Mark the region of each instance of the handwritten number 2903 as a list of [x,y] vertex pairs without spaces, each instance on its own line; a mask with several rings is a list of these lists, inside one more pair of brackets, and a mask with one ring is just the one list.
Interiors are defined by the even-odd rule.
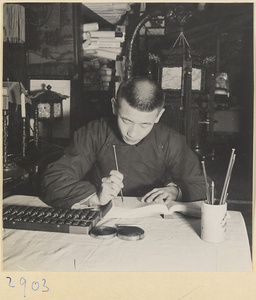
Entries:
[[[42,279],[42,285],[37,281],[33,281],[31,285],[31,289],[34,291],[38,291],[41,287],[41,292],[47,292],[49,291],[49,287],[46,284],[46,280],[44,279]],[[19,284],[22,286],[24,286],[24,297],[26,297],[27,281],[24,277],[21,277],[19,281]],[[15,286],[12,282],[12,278],[11,277],[7,277],[5,278],[9,279],[9,287],[14,288],[15,288]]]

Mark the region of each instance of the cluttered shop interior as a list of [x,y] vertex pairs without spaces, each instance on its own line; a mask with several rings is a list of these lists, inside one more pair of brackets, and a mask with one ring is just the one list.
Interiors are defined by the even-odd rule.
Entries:
[[[111,218],[109,228],[97,228],[97,223],[103,222],[105,213],[89,208],[84,215],[80,214],[81,220],[70,221],[69,215],[74,209],[69,207],[69,212],[62,212],[41,201],[43,177],[48,166],[62,157],[78,129],[96,120],[115,117],[115,107],[119,86],[132,78],[145,78],[157,84],[165,95],[164,109],[158,123],[171,128],[184,137],[186,144],[197,158],[204,175],[212,180],[212,184],[205,183],[205,194],[208,201],[218,199],[227,205],[228,214],[226,236],[221,249],[223,256],[229,248],[228,242],[239,243],[244,252],[252,250],[253,164],[253,3],[159,3],[153,2],[115,3],[66,3],[62,2],[20,3],[3,3],[3,78],[2,87],[3,143],[3,173],[2,192],[4,207],[3,216],[6,239],[4,245],[4,268],[11,271],[17,268],[17,260],[12,260],[8,253],[14,240],[6,232],[11,230],[15,239],[21,239],[20,232],[30,232],[33,241],[41,234],[39,245],[30,250],[32,254],[39,250],[46,234],[62,234],[70,239],[74,247],[76,236],[93,240],[92,246],[102,238],[103,242],[94,252],[95,256],[88,254],[88,259],[83,261],[79,255],[81,240],[77,244],[77,256],[71,261],[66,253],[61,257],[66,263],[61,263],[60,257],[54,260],[55,270],[184,270],[213,270],[216,265],[222,266],[225,271],[230,269],[232,259],[205,266],[203,261],[195,266],[193,256],[187,258],[186,266],[182,269],[171,262],[154,264],[152,260],[153,250],[148,254],[148,262],[130,264],[125,251],[133,251],[127,239],[138,240],[134,251],[144,243],[154,243],[154,230],[140,217],[138,222],[133,223],[144,230],[129,232],[124,224],[113,226]],[[117,265],[111,264],[112,256],[101,266],[97,259],[104,251],[104,243],[111,243],[110,235],[124,254]],[[194,236],[191,244],[204,248],[200,236],[200,220],[189,217],[192,225],[181,233],[185,242]],[[173,246],[164,233],[155,235],[165,241],[159,245],[165,259],[165,249]],[[172,218],[154,219],[151,223],[160,222],[181,224],[184,216]],[[241,226],[241,240],[233,241],[232,222]],[[122,169],[121,155],[113,150],[114,167],[118,171]],[[21,267],[27,270],[34,270],[35,265],[21,258]],[[122,196],[126,183],[125,179],[119,194],[124,202],[127,195]],[[44,216],[52,213],[55,221],[43,220]],[[38,260],[38,270],[48,270],[44,264]],[[237,268],[247,269],[246,263],[242,259]],[[65,215],[66,221],[60,222],[55,219]],[[24,205],[28,214],[23,219],[24,210],[19,207]],[[238,256],[245,257],[242,253],[234,253],[234,261]],[[173,242],[177,233],[173,232]],[[37,213],[36,218],[30,218]]]

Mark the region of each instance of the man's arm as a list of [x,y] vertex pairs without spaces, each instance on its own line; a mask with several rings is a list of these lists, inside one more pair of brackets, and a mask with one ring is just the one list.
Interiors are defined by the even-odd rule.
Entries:
[[[163,202],[167,204],[171,201],[178,201],[187,202],[205,199],[206,193],[205,183],[203,173],[197,155],[186,145],[185,137],[175,132],[171,131],[169,137],[165,139],[165,143],[162,148],[164,152],[163,156],[166,166],[166,181],[164,186],[155,188],[146,194],[141,200],[141,201],[149,203],[154,202],[162,203]],[[207,182],[211,182],[210,177]]]
[[[182,193],[182,197],[181,201],[187,202],[192,201],[201,200],[206,198],[206,190],[204,178],[201,166],[199,160],[197,156],[187,145],[183,136],[179,136],[175,141],[175,145],[174,150],[170,150],[168,154],[168,162],[171,174],[172,180],[180,189]],[[208,184],[212,181],[208,176]]]
[[95,160],[99,145],[102,143],[101,136],[97,123],[93,123],[79,129],[74,135],[72,143],[63,156],[55,162],[50,164],[45,171],[42,183],[42,200],[46,203],[52,206],[71,208],[76,203],[88,197],[96,192],[96,188],[88,181],[84,181],[83,179],[85,175],[92,167]]

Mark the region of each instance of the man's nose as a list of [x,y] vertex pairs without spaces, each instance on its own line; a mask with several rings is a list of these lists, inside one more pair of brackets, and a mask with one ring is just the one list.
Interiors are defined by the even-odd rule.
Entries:
[[136,125],[131,125],[128,130],[128,136],[131,137],[135,137],[137,135],[138,131],[138,129]]

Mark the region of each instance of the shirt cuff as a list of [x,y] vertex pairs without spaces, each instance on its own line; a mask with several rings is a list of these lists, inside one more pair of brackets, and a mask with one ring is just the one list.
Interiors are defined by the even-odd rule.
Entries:
[[178,194],[175,201],[181,201],[182,197],[182,192],[179,186],[176,184],[172,182],[170,183],[165,186],[170,187],[172,186],[177,188],[178,190]]
[[89,201],[91,197],[95,195],[97,193],[94,193],[85,199],[80,200],[79,202],[74,204],[71,208],[72,209],[82,209],[90,207]]

